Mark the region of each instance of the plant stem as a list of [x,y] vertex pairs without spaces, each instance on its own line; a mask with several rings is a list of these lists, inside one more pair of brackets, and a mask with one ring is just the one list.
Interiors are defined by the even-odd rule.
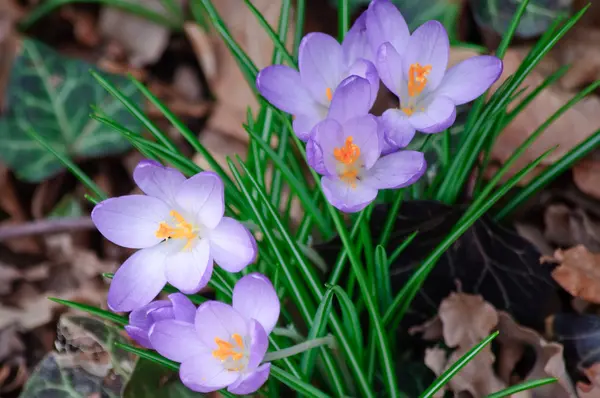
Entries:
[[262,362],[270,362],[281,359],[289,357],[320,346],[327,345],[331,346],[335,345],[335,339],[330,335],[325,337],[309,340],[301,343],[278,351],[272,352],[267,353],[264,358]]

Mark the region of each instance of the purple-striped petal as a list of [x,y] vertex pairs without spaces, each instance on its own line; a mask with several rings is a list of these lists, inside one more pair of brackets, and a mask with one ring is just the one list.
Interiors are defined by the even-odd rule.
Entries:
[[398,109],[389,109],[384,112],[380,119],[380,123],[383,127],[386,144],[393,148],[405,148],[411,141],[415,134],[415,129],[411,124],[407,115],[402,111]]
[[110,284],[108,295],[108,307],[115,312],[129,312],[141,307],[151,302],[158,294],[166,284],[165,271],[165,262],[166,254],[163,245],[157,245],[155,247],[138,251],[126,260],[116,272]]
[[339,147],[343,146],[347,137],[352,137],[352,142],[360,148],[360,156],[365,168],[370,168],[380,156],[380,150],[377,119],[372,115],[366,115],[353,118],[345,122],[342,126],[344,142],[339,143]]
[[168,296],[172,306],[173,315],[176,320],[190,323],[194,324],[196,309],[195,305],[191,302],[189,298],[183,294],[179,293],[173,293]]
[[321,180],[323,192],[330,203],[335,207],[344,212],[351,213],[360,211],[376,198],[378,190],[359,182],[353,187],[349,184],[340,180],[337,176],[324,176]]
[[372,104],[371,97],[371,86],[368,80],[357,76],[350,76],[342,81],[333,96],[329,110],[328,117],[335,120],[341,124],[352,118],[368,114]]
[[257,273],[252,273],[241,278],[236,284],[233,291],[232,304],[234,309],[248,318],[258,321],[262,326],[267,334],[271,332],[277,322],[280,312],[280,301],[271,282],[264,275]]
[[411,36],[405,54],[403,54],[403,70],[404,76],[408,81],[408,73],[411,65],[417,63],[422,67],[429,65],[431,66],[431,70],[427,76],[427,80],[426,91],[432,91],[436,89],[442,80],[447,69],[450,48],[448,36],[444,27],[440,22],[431,20],[425,23],[415,30]]
[[248,324],[246,319],[237,311],[232,306],[216,301],[207,301],[200,305],[196,313],[195,322],[195,327],[199,337],[206,346],[213,350],[219,349],[215,342],[215,338],[219,338],[223,340],[228,341],[234,333],[243,337],[248,335]]
[[171,360],[181,363],[188,359],[197,357],[210,350],[200,340],[193,324],[176,320],[164,320],[154,324],[150,330],[149,336],[151,344],[158,353]]
[[373,0],[369,6],[366,18],[367,35],[373,51],[377,51],[383,43],[388,42],[399,52],[403,52],[409,40],[410,34],[407,24],[400,12],[389,0]]
[[188,294],[196,293],[208,284],[213,268],[213,261],[208,241],[204,238],[193,244],[193,248],[182,248],[187,242],[167,242],[178,249],[168,256],[165,272],[166,278],[169,283],[182,292]]
[[153,160],[141,160],[133,171],[133,178],[138,187],[147,195],[155,197],[162,200],[171,206],[175,203],[175,195],[180,185],[187,179],[184,175],[176,169],[162,166],[161,164]]
[[253,319],[249,324],[250,350],[246,371],[254,371],[263,360],[269,346],[268,336],[261,324],[257,321]]
[[208,236],[211,254],[215,262],[222,268],[229,272],[239,272],[251,263],[255,261],[257,253],[256,241],[250,231],[238,221],[228,217],[224,217],[216,228],[211,231]]
[[345,36],[342,45],[342,52],[345,66],[349,66],[355,63],[359,59],[365,59],[369,61],[373,61],[373,51],[368,40],[366,25],[366,12],[363,12],[356,20]]
[[424,105],[424,111],[416,112],[408,118],[411,124],[415,129],[424,133],[435,133],[443,131],[452,125],[456,118],[456,108],[453,101],[450,98],[436,95],[429,104]]
[[246,374],[234,384],[228,387],[228,391],[234,394],[242,395],[251,394],[255,392],[262,387],[268,378],[270,373],[271,363],[266,363],[259,366],[254,372]]
[[451,99],[455,105],[460,105],[472,101],[481,95],[495,82],[496,82],[502,73],[503,67],[502,61],[498,58],[493,56],[476,56],[463,61],[449,69],[443,79],[435,94],[445,96]]
[[221,179],[215,172],[205,171],[197,174],[182,183],[176,195],[177,204],[183,208],[188,213],[192,215],[205,227],[212,229],[220,222],[224,212],[224,187]]
[[377,69],[379,73],[379,77],[386,87],[399,98],[403,92],[406,85],[402,68],[402,58],[390,43],[384,43],[379,49],[377,53]]
[[344,67],[343,63],[341,45],[332,37],[324,33],[314,32],[306,35],[301,42],[299,49],[299,69],[303,85],[308,89],[314,99],[323,105],[329,106],[328,89],[332,95],[341,80]]
[[105,200],[96,205],[92,211],[91,217],[96,227],[106,239],[122,247],[138,249],[151,247],[162,241],[156,235],[160,222],[164,221],[169,218],[170,209],[164,201],[150,196],[140,195],[128,195]]
[[289,67],[281,65],[271,65],[260,71],[257,77],[256,84],[257,88],[261,95],[277,108],[294,115],[309,114],[316,104],[315,100],[311,96],[304,86],[298,71]]
[[364,178],[363,183],[368,185],[376,189],[395,189],[409,185],[417,181],[423,175],[426,170],[426,162],[423,153],[415,151],[398,151],[398,152],[390,154],[379,159],[372,168],[367,171]]
[[204,393],[216,391],[226,387],[236,382],[240,377],[240,373],[226,370],[218,359],[213,357],[210,352],[206,352],[200,355],[190,358],[181,364],[179,375],[184,385],[193,391]]

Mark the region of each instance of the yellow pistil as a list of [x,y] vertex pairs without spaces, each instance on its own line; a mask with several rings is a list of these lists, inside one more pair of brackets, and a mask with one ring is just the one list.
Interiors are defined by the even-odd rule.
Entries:
[[339,178],[345,183],[350,185],[353,189],[356,188],[356,183],[358,175],[358,171],[355,167],[351,168],[339,175]]
[[219,338],[215,338],[215,342],[219,348],[212,352],[213,357],[219,359],[222,363],[228,359],[232,359],[234,361],[238,361],[244,357],[243,351],[244,349],[244,344],[242,338],[239,334],[234,334],[230,337],[235,341],[235,345],[229,342],[223,340]]
[[340,162],[348,165],[352,164],[358,160],[360,156],[360,147],[353,143],[353,136],[348,136],[343,147],[338,147],[334,148],[334,157]]
[[329,101],[331,101],[333,96],[332,89],[328,87],[326,90],[326,95]]
[[185,220],[183,216],[175,210],[171,210],[170,215],[175,221],[175,227],[173,227],[166,222],[161,222],[155,234],[157,238],[166,240],[171,239],[187,239],[187,242],[183,249],[188,249],[194,239],[198,237],[197,233],[193,226]]

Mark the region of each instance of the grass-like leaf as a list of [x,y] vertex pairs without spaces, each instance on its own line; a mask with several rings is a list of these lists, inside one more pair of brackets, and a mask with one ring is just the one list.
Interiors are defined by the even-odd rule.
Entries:
[[60,298],[49,297],[48,299],[59,304],[78,310],[83,311],[92,315],[96,316],[100,318],[114,323],[121,326],[125,326],[129,323],[128,318],[99,308],[71,301],[59,299]]
[[271,365],[271,376],[276,378],[283,383],[287,385],[295,391],[305,395],[309,397],[316,398],[329,398],[330,396],[319,390],[315,387],[310,384],[304,382],[300,379],[292,375],[275,365]]
[[501,391],[489,395],[485,398],[499,398],[508,397],[519,392],[533,389],[537,387],[557,382],[557,378],[543,378],[545,379],[533,380],[524,382],[507,388]]

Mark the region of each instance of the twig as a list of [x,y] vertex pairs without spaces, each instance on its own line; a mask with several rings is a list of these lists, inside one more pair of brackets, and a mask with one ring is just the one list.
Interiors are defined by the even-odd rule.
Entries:
[[64,232],[71,232],[90,229],[94,228],[94,224],[89,216],[85,217],[71,218],[63,218],[39,220],[20,224],[1,226],[0,229],[0,242],[21,237],[35,235],[42,235],[59,233]]

